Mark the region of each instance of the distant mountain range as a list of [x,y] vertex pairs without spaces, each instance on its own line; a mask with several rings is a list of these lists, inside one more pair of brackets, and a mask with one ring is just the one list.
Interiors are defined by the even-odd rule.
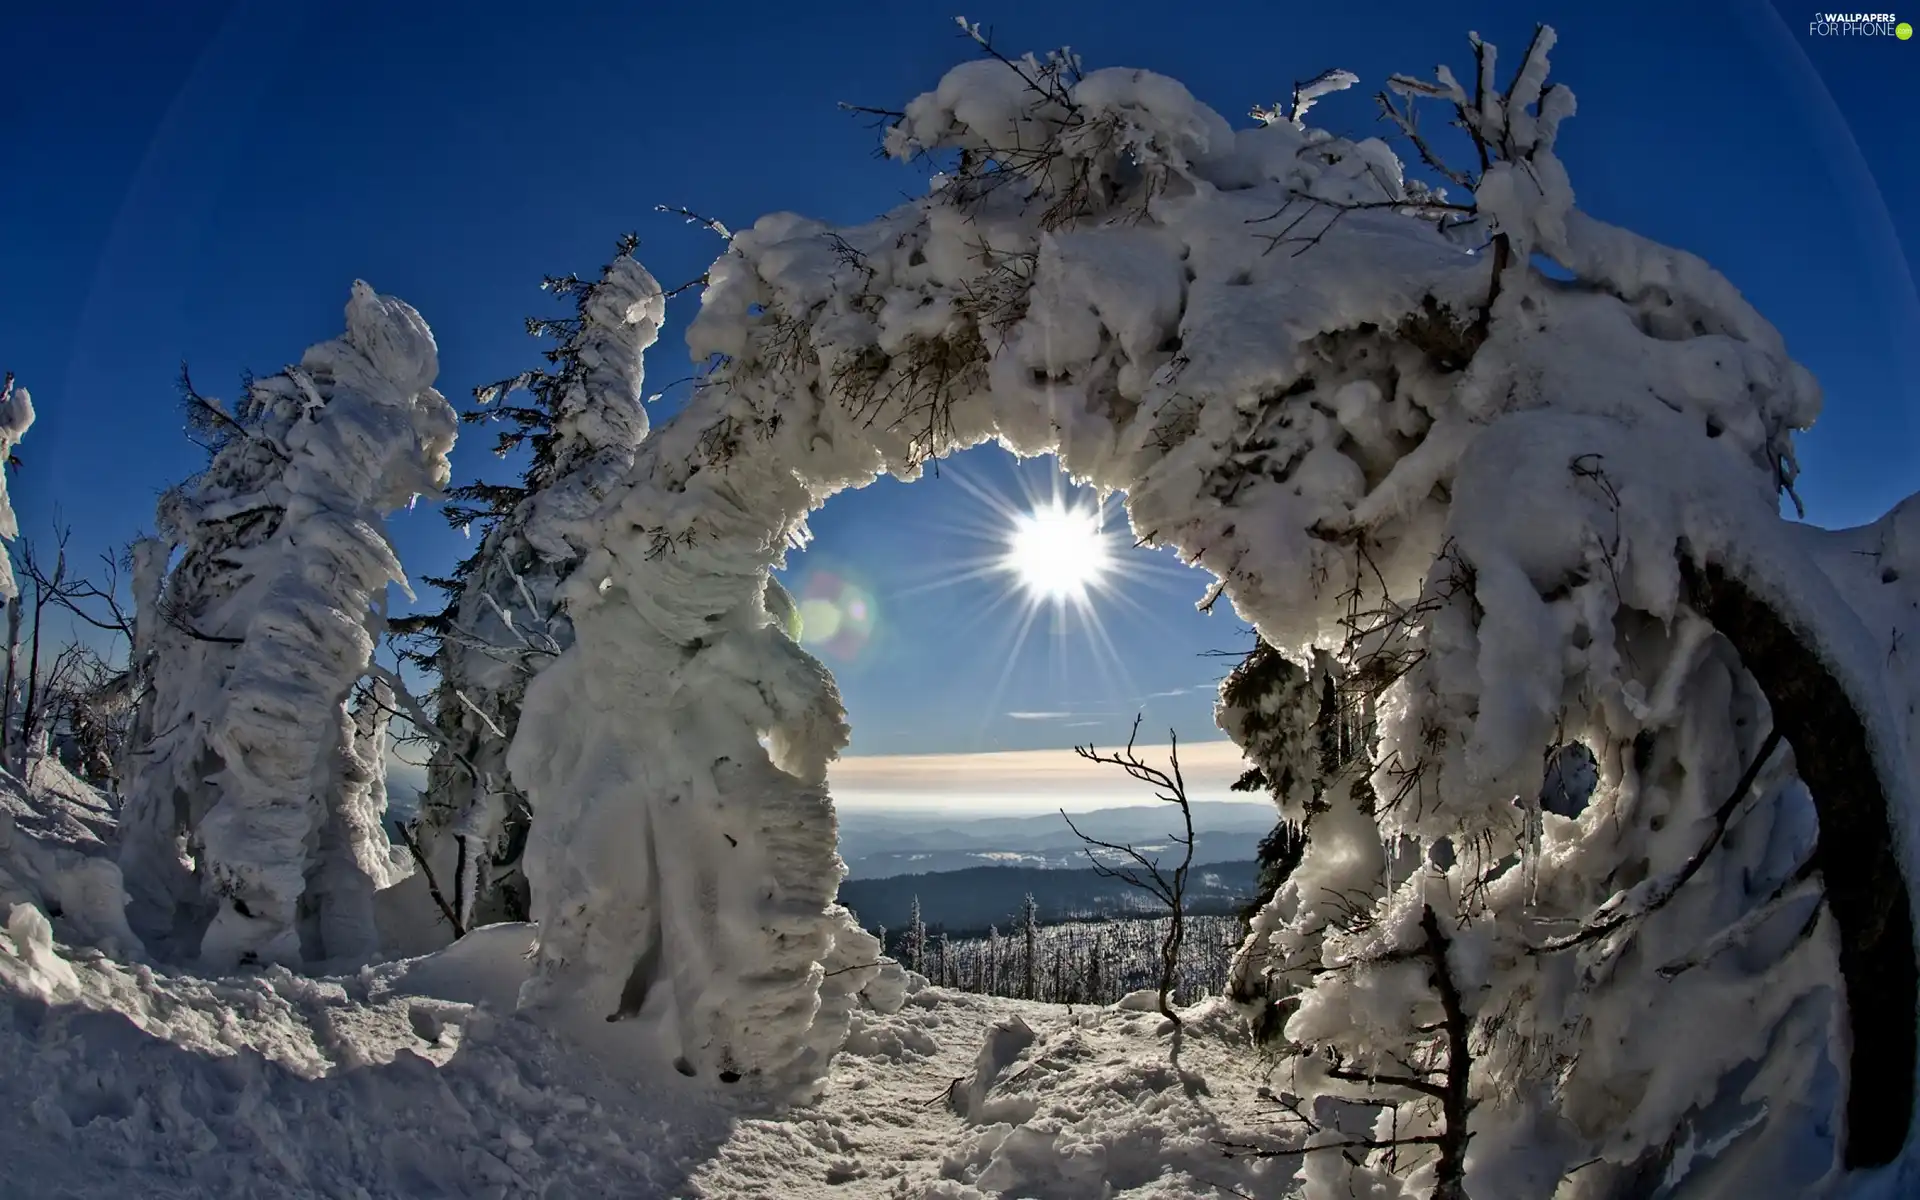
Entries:
[[[1087,848],[1058,813],[1033,816],[970,818],[951,815],[847,810],[840,814],[840,851],[854,880],[951,872],[980,867],[1012,867],[1062,871],[1088,869]],[[1196,865],[1253,860],[1258,841],[1275,825],[1275,810],[1263,804],[1202,802],[1193,804]],[[1118,845],[1130,845],[1152,858],[1179,850],[1170,837],[1180,829],[1179,813],[1171,805],[1136,805],[1072,814],[1074,824],[1084,834]],[[1122,856],[1095,850],[1103,862],[1115,864]]]
[[[871,810],[854,808],[839,812],[840,852],[851,872],[838,894],[869,929],[882,925],[896,931],[906,926],[913,898],[920,898],[923,922],[954,935],[984,933],[991,924],[1006,930],[1018,922],[1026,893],[1034,893],[1042,922],[1155,914],[1160,911],[1145,893],[1093,871],[1088,864],[1087,848],[1059,814],[977,817],[946,811]],[[1188,911],[1198,914],[1236,912],[1252,892],[1257,874],[1256,847],[1278,819],[1270,804],[1197,801],[1191,806],[1196,832]],[[1072,813],[1074,824],[1085,834],[1116,845],[1130,845],[1153,860],[1179,853],[1169,836],[1180,828],[1178,811],[1171,805],[1135,805]],[[394,816],[410,811],[417,801],[404,777],[394,780]],[[1117,853],[1095,850],[1101,861],[1117,867],[1124,859]]]
[[[1070,870],[1027,867],[988,866],[936,873],[847,880],[840,886],[839,897],[869,930],[883,925],[895,933],[908,926],[913,900],[919,899],[923,923],[953,935],[984,933],[990,925],[1004,932],[1018,924],[1027,893],[1034,895],[1040,921],[1048,925],[1071,919],[1156,915],[1165,911],[1148,893],[1089,869]],[[1188,880],[1186,912],[1197,914],[1236,912],[1253,893],[1258,864],[1251,860],[1211,864],[1191,870]]]
[[[1059,871],[1089,869],[1089,855],[1109,866],[1121,864],[1126,858],[1117,852],[1089,848],[1069,833],[1055,844],[1026,846],[1022,848],[889,850],[869,854],[849,862],[850,877],[863,879],[951,872],[979,867],[1016,867]],[[1260,836],[1241,832],[1196,832],[1194,862],[1198,865],[1252,859]],[[1171,855],[1177,860],[1179,847],[1163,835],[1149,839],[1103,839],[1123,845],[1129,844],[1152,860]]]

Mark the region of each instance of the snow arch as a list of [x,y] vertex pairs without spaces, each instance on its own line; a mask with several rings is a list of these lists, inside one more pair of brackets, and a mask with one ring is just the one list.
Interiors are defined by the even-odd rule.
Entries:
[[[1363,1060],[1388,1020],[1374,998],[1392,957],[1365,958],[1440,907],[1489,1040],[1471,1081],[1479,1171],[1521,1154],[1598,1155],[1627,1172],[1672,1142],[1717,1082],[1750,1058],[1825,1053],[1824,1035],[1784,1046],[1799,1003],[1829,1005],[1836,956],[1906,966],[1872,1017],[1895,1051],[1876,1075],[1854,1053],[1851,1162],[1886,1162],[1906,1139],[1913,1072],[1912,832],[1886,815],[1913,805],[1903,687],[1872,669],[1881,644],[1836,590],[1849,558],[1777,519],[1776,496],[1793,478],[1791,433],[1814,420],[1820,394],[1768,324],[1709,266],[1582,214],[1552,147],[1572,94],[1546,84],[1547,30],[1509,88],[1466,116],[1492,154],[1466,205],[1409,182],[1389,147],[1308,130],[1295,110],[1238,132],[1173,81],[1138,70],[1080,71],[1068,57],[968,63],[912,103],[888,136],[892,152],[957,154],[928,197],[853,228],[776,214],[738,235],[713,269],[689,347],[723,363],[648,442],[601,514],[601,540],[568,584],[577,644],[532,684],[508,765],[538,814],[526,864],[542,933],[524,1003],[659,1034],[684,1071],[805,1095],[842,1039],[852,999],[873,973],[874,943],[832,905],[840,873],[825,769],[849,732],[831,675],[784,635],[784,598],[768,573],[831,495],[993,437],[1124,496],[1136,532],[1204,566],[1265,641],[1339,684],[1369,742],[1358,769],[1317,770],[1303,747],[1302,688],[1276,688],[1220,715],[1310,837],[1296,877],[1257,922],[1240,967],[1292,989],[1290,1040]],[[1784,761],[1753,764],[1780,698],[1727,643],[1742,594],[1779,620],[1861,717],[1856,749],[1880,783],[1846,849],[1825,844],[1828,811]],[[1790,893],[1805,875],[1856,849],[1873,860],[1879,894],[1752,952],[1749,971],[1661,973],[1685,955]],[[1677,1064],[1658,1038],[1599,1043],[1664,986],[1659,1002],[1707,1021],[1746,1011],[1753,1029]],[[1542,752],[1576,735],[1602,760],[1597,800],[1577,821],[1540,814]],[[1753,784],[1742,850],[1685,863]],[[1369,896],[1364,938],[1325,913],[1315,888]],[[1410,868],[1382,850],[1395,837],[1448,850]],[[1895,522],[1868,534],[1879,554],[1912,556]],[[1406,91],[1467,104],[1448,75]]]

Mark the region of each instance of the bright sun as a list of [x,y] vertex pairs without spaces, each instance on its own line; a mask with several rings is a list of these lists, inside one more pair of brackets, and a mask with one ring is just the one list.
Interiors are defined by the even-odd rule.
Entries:
[[[981,710],[981,736],[999,712],[1000,699],[1036,626],[1050,634],[1053,666],[1062,668],[1067,639],[1082,636],[1091,652],[1091,664],[1116,696],[1140,692],[1127,677],[1127,665],[1106,629],[1108,615],[1122,608],[1136,618],[1150,617],[1138,599],[1148,591],[1191,595],[1195,572],[1135,545],[1120,503],[1087,487],[1069,485],[1055,462],[1035,461],[1032,470],[1015,463],[1009,491],[975,480],[965,468],[950,463],[941,479],[949,479],[978,503],[957,515],[954,530],[979,547],[979,552],[944,558],[941,570],[918,584],[894,591],[895,598],[981,581],[989,585],[969,592],[971,613],[955,625],[954,636],[963,637],[996,615],[1011,615],[1004,645],[984,658],[1000,660],[1000,674]],[[809,631],[838,627],[807,612],[804,627]],[[1045,479],[1034,478],[1046,466]]]
[[1114,563],[1109,537],[1103,530],[1102,512],[1092,507],[1070,507],[1057,498],[1015,518],[1003,564],[1033,597],[1060,603],[1086,603],[1089,588],[1099,585]]

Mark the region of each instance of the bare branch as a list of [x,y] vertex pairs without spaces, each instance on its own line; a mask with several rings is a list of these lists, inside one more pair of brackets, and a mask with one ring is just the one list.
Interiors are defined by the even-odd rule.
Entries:
[[682,206],[655,205],[655,211],[663,213],[681,216],[687,223],[699,225],[727,241],[731,241],[734,234],[722,221],[698,213]]
[[404,822],[396,821],[393,826],[425,879],[430,896],[452,928],[456,939],[464,936],[465,930],[459,917],[452,906],[448,904],[432,872],[430,865],[410,827]]
[[[1133,847],[1100,841],[1081,832],[1062,810],[1070,829],[1087,845],[1087,854],[1097,874],[1118,878],[1157,897],[1169,910],[1170,922],[1162,943],[1157,1008],[1171,1024],[1173,1032],[1171,1055],[1177,1067],[1184,1024],[1171,999],[1178,981],[1180,952],[1185,938],[1185,887],[1192,862],[1195,839],[1191,809],[1178,756],[1177,733],[1170,729],[1169,767],[1163,770],[1144,761],[1135,751],[1142,717],[1136,716],[1124,752],[1102,755],[1091,744],[1074,748],[1077,755],[1088,761],[1121,767],[1129,777],[1155,787],[1157,799],[1178,806],[1185,832],[1172,834],[1170,839],[1184,850],[1180,862],[1170,873],[1163,870],[1157,859],[1150,860]],[[1106,849],[1131,860],[1145,875],[1138,875],[1129,869],[1114,869],[1099,861],[1093,850]]]

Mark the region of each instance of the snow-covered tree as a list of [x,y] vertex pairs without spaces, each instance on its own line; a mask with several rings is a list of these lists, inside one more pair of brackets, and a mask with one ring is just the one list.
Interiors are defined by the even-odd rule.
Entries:
[[927,951],[927,930],[923,920],[919,896],[912,897],[907,928],[897,954],[910,970],[921,974],[925,974]]
[[526,452],[528,462],[517,484],[470,483],[451,489],[447,515],[454,526],[479,533],[479,545],[446,579],[430,580],[448,593],[441,612],[394,623],[414,644],[408,655],[439,678],[434,700],[436,740],[422,802],[418,840],[429,869],[454,898],[456,932],[490,921],[527,918],[529,897],[519,863],[531,819],[524,792],[512,785],[505,761],[528,680],[572,643],[572,631],[557,591],[592,540],[588,517],[631,466],[634,450],[647,433],[642,358],[664,322],[664,293],[652,276],[630,255],[636,239],[622,238],[615,259],[591,283],[572,276],[546,279],[545,290],[574,302],[571,317],[528,319],[529,333],[556,341],[546,355],[551,365],[475,391],[479,406],[462,420],[501,424],[496,453]]
[[[1280,1011],[1294,1095],[1377,1111],[1382,1132],[1342,1149],[1304,1106],[1318,1193],[1356,1186],[1491,1195],[1630,1190],[1641,1173],[1719,1155],[1725,1178],[1777,1184],[1788,1162],[1870,1167],[1900,1154],[1913,1122],[1915,1008],[1912,672],[1898,669],[1915,623],[1912,504],[1870,530],[1828,536],[1782,522],[1776,504],[1795,476],[1791,435],[1818,415],[1820,391],[1771,327],[1706,263],[1584,214],[1554,148],[1573,94],[1546,79],[1553,34],[1543,28],[1504,83],[1491,46],[1476,39],[1474,81],[1392,79],[1381,105],[1433,179],[1415,179],[1385,141],[1341,139],[1290,115],[1238,132],[1174,81],[1135,69],[1085,72],[1070,54],[970,62],[910,104],[886,136],[892,153],[952,155],[929,195],[855,228],[774,214],[730,239],[688,336],[695,358],[723,360],[682,413],[650,437],[600,519],[600,541],[565,587],[577,643],[531,685],[509,762],[539,813],[526,860],[541,931],[529,1007],[664,1021],[689,1070],[803,1094],[819,1076],[860,978],[832,898],[839,872],[824,768],[848,736],[830,676],[777,629],[765,582],[813,509],[835,493],[992,437],[1125,497],[1134,531],[1216,574],[1222,596],[1290,666],[1221,711],[1306,841],[1300,860],[1259,917],[1239,975]],[[1577,817],[1540,805],[1545,766],[1576,741],[1592,752],[1599,779]],[[1479,162],[1450,168],[1413,119],[1414,102],[1447,107]]]
[[1023,998],[1034,999],[1037,995],[1036,965],[1039,933],[1038,907],[1033,895],[1030,891],[1024,898],[1021,918],[1022,962],[1021,990]]
[[129,892],[129,921],[153,950],[193,954],[211,911],[195,866],[191,837],[218,796],[210,781],[220,763],[208,740],[209,724],[242,639],[245,623],[271,578],[263,568],[266,547],[283,522],[286,499],[282,478],[292,457],[285,443],[302,409],[280,392],[247,390],[235,410],[197,392],[183,372],[182,391],[188,429],[208,447],[208,464],[198,475],[164,494],[158,507],[155,540],[135,565],[136,657],[148,661],[154,683],[134,718],[132,767],[121,817],[120,863]]
[[9,370],[0,384],[0,604],[9,604],[19,594],[10,557],[5,551],[5,544],[18,537],[18,523],[11,505],[7,486],[8,478],[16,463],[13,451],[34,422],[35,414],[30,392],[23,386],[16,386],[14,374]]
[[[215,964],[363,958],[377,950],[370,902],[390,871],[370,769],[357,745],[348,696],[369,667],[389,584],[406,582],[383,527],[386,514],[446,484],[455,414],[431,384],[439,366],[433,336],[414,309],[357,281],[346,309],[346,334],[308,349],[297,366],[251,384],[235,412],[188,389],[191,422],[212,439],[208,469],[162,498],[159,527],[179,559],[163,580],[137,579],[143,651],[152,654],[152,684],[137,724],[140,764],[128,789],[121,857],[142,935]],[[156,555],[147,554],[135,576],[154,574]]]
[[9,765],[16,762],[13,743],[14,718],[17,702],[16,692],[20,679],[19,655],[21,616],[17,602],[19,589],[13,569],[9,543],[18,536],[18,525],[8,493],[8,479],[17,462],[12,451],[34,422],[35,413],[29,390],[16,384],[14,373],[8,370],[0,384],[0,606],[6,610],[7,656],[4,685],[0,692],[0,747]]

